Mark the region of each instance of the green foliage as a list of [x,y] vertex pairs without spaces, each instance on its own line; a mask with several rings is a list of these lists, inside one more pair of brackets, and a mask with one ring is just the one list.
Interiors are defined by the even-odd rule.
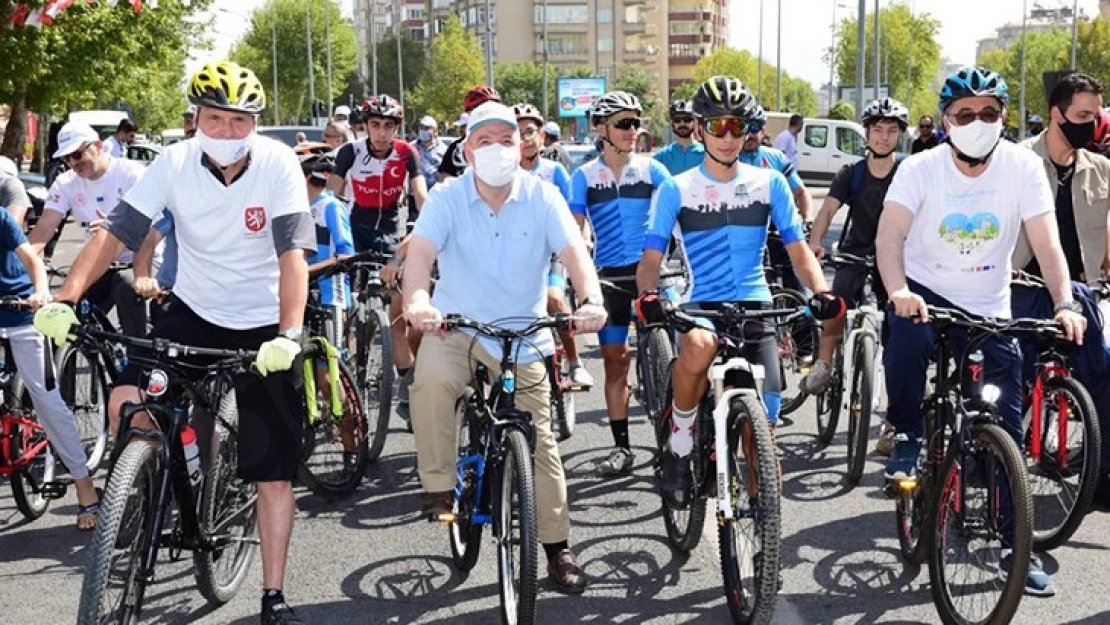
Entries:
[[828,119],[856,121],[856,113],[853,105],[847,101],[841,100],[835,103],[830,109],[828,115]]
[[[755,95],[761,96],[761,104],[768,110],[773,110],[776,99],[776,66],[764,62],[762,89],[759,84],[759,62],[756,56],[747,51],[724,46],[718,48],[698,61],[694,67],[694,79],[688,89],[689,94],[680,88],[671,97],[692,97],[698,86],[712,76],[723,75],[739,78]],[[816,99],[812,86],[806,80],[790,76],[785,70],[782,75],[783,107],[787,112],[795,112],[805,116],[814,116],[817,110]]]
[[[881,77],[891,85],[891,96],[909,105],[912,119],[936,113],[937,91],[934,81],[940,66],[940,46],[937,40],[940,22],[925,11],[913,14],[907,4],[898,4],[880,10],[880,27]],[[835,65],[839,85],[854,85],[856,81],[857,19],[851,18],[839,21]],[[873,42],[874,22],[873,13],[865,19],[865,85],[872,84],[874,51]],[[912,73],[910,65],[912,51]],[[865,94],[865,101],[871,97]]]
[[485,82],[485,67],[480,47],[476,37],[465,32],[457,16],[453,14],[445,23],[441,32],[432,41],[422,76],[411,96],[417,109],[440,120],[456,119],[461,111],[463,98],[468,90],[474,86]]
[[[407,34],[401,35],[402,67],[405,98],[406,120],[409,125],[414,124],[417,118],[410,114],[409,94],[415,88],[423,74],[426,59],[423,43],[414,40]],[[390,36],[379,41],[376,46],[377,54],[378,74],[377,78],[378,92],[388,94],[394,97],[399,97],[402,91],[398,86],[397,38]]]
[[[333,96],[344,92],[349,74],[356,68],[357,46],[354,29],[342,16],[338,5],[330,0],[269,0],[252,13],[250,28],[231,50],[230,59],[253,70],[262,82],[267,92],[269,123],[279,124],[308,119],[310,115],[307,42],[306,13],[310,13],[312,52],[313,82],[316,98],[322,101],[327,99],[327,83],[328,23],[330,19]],[[273,46],[276,33],[277,45],[277,94],[273,93]]]
[[529,61],[510,63],[497,63],[494,68],[494,83],[505,104],[529,103],[539,107],[547,119],[551,116],[552,108],[550,104],[555,98],[558,74],[554,65],[548,65],[548,93],[549,101],[547,106],[543,106],[543,64]]

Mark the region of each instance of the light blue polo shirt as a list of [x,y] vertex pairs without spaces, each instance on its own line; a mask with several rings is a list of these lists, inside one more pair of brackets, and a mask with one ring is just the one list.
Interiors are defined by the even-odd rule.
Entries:
[[664,165],[672,176],[676,176],[702,164],[705,156],[704,146],[695,140],[690,146],[685,148],[676,141],[656,152],[653,157]]
[[[546,287],[551,255],[560,253],[578,233],[577,226],[562,195],[556,187],[521,169],[515,173],[510,197],[496,214],[478,194],[472,167],[457,179],[431,189],[412,233],[436,245],[439,276],[431,303],[444,314],[460,314],[487,324],[508,318],[518,318],[499,325],[509,328],[524,328],[533,319],[547,315]],[[533,362],[553,352],[554,345],[550,332],[545,330],[530,339],[537,349],[518,345],[514,356],[519,363]],[[500,346],[496,341],[483,338],[481,344],[492,355],[500,358]]]

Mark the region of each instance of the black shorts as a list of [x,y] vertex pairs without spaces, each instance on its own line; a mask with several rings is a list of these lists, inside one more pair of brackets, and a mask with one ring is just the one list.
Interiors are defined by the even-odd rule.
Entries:
[[[234,382],[238,409],[238,473],[244,480],[256,482],[292,480],[296,474],[304,434],[305,404],[301,361],[299,357],[289,372],[271,374],[264,377],[249,373],[237,377]],[[197,347],[254,350],[277,335],[277,325],[245,330],[233,330],[217,326],[203,319],[180,300],[171,296],[163,306],[150,336]],[[118,385],[140,385],[145,382],[147,374],[139,365],[132,363],[127,366],[117,381]]]
[[600,345],[621,344],[628,338],[628,327],[632,320],[632,308],[637,288],[635,280],[637,265],[633,264],[628,266],[604,268],[598,269],[598,275],[601,280],[608,280],[614,283],[620,289],[602,288],[604,304],[608,317],[606,325],[598,334]]
[[857,306],[861,297],[868,273],[873,272],[872,290],[876,297],[880,307],[887,301],[887,294],[876,270],[860,266],[844,266],[837,269],[833,281],[832,292],[843,299],[849,309]]

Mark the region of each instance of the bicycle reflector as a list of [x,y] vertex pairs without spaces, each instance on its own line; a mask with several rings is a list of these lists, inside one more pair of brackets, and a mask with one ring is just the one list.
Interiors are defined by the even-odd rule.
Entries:
[[914,490],[917,486],[917,482],[916,478],[903,478],[898,480],[897,483],[899,490],[904,491],[910,491]]
[[168,376],[163,370],[155,369],[150,372],[146,387],[147,394],[151,397],[159,397],[165,394],[168,388]]

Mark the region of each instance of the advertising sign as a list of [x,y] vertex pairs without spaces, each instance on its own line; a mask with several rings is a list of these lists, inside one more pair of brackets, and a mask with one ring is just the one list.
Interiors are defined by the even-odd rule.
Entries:
[[557,100],[559,117],[586,118],[594,100],[602,96],[606,90],[606,79],[602,77],[595,78],[560,78],[557,82]]

